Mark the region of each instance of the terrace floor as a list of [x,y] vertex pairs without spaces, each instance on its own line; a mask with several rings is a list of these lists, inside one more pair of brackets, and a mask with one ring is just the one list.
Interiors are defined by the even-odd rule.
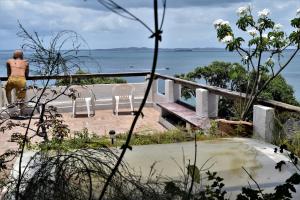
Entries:
[[[79,115],[75,118],[71,117],[71,113],[64,113],[63,118],[69,126],[72,131],[77,131],[82,130],[85,126],[89,131],[99,135],[108,135],[109,130],[115,130],[117,134],[120,133],[125,133],[129,130],[134,117],[128,110],[129,109],[119,111],[119,115],[113,115],[111,108],[110,110],[97,110],[95,116],[88,118],[87,115]],[[162,125],[158,123],[159,117],[159,112],[151,107],[147,107],[143,109],[144,118],[140,117],[137,122],[134,132],[145,133],[151,133],[159,131],[163,131],[166,130]]]
[[[115,130],[117,134],[120,133],[125,133],[129,130],[134,117],[128,110],[129,109],[124,110],[120,109],[118,116],[114,115],[113,114],[111,109],[107,110],[96,110],[95,116],[88,118],[86,114],[81,114],[74,118],[71,115],[71,113],[63,113],[63,119],[70,129],[71,133],[82,130],[84,128],[88,128],[89,132],[94,133],[98,135],[108,135],[109,130]],[[144,117],[140,117],[138,120],[134,130],[135,133],[142,133],[146,134],[150,133],[163,131],[166,130],[162,125],[158,123],[159,115],[158,111],[151,107],[145,107],[143,111]],[[19,132],[24,133],[26,129],[19,127],[14,127],[13,129],[0,133],[0,155],[4,153],[7,149],[16,149],[18,145],[16,142],[10,142],[11,134],[15,132]],[[31,128],[36,129],[36,127],[34,124],[38,119],[34,119],[31,124]],[[28,120],[21,120],[20,123],[28,124]],[[12,121],[17,122],[16,119]],[[1,126],[5,126],[3,123]]]

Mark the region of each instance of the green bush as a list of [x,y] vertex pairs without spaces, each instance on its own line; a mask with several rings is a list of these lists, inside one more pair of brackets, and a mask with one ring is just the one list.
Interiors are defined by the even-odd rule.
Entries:
[[[64,140],[59,140],[54,138],[46,142],[35,145],[28,146],[28,148],[33,149],[38,149],[44,151],[53,150],[57,150],[68,151],[78,149],[96,149],[102,147],[121,146],[125,141],[127,137],[127,134],[120,134],[116,135],[115,143],[113,145],[109,136],[100,136],[90,132],[85,128],[80,131],[74,132],[74,136],[64,138]],[[202,131],[196,131],[192,134],[182,129],[177,129],[169,130],[161,132],[156,132],[149,134],[145,134],[142,132],[134,134],[131,140],[130,145],[140,145],[159,144],[163,144],[176,143],[181,142],[194,141],[194,137],[193,134],[196,134],[196,140],[204,140],[220,138],[221,136],[216,134],[208,135],[204,135]]]
[[[202,79],[209,85],[215,86],[227,89],[234,91],[241,92],[245,93],[247,89],[247,83],[248,77],[254,76],[254,72],[247,72],[243,66],[238,63],[234,63],[218,61],[214,61],[208,66],[197,67],[192,71],[185,74],[176,75],[176,77],[195,82]],[[258,96],[261,98],[279,101],[290,104],[298,106],[299,104],[296,99],[294,95],[294,91],[292,87],[286,81],[280,74],[275,78],[274,78],[264,91]],[[219,116],[226,118],[239,118],[241,110],[237,109],[240,107],[236,105],[244,102],[235,102],[231,99],[221,98],[219,104]],[[195,90],[192,90],[186,87],[182,87],[182,95],[187,99],[195,95]],[[260,84],[263,85],[271,76],[266,72],[262,73]],[[252,83],[250,83],[249,88],[253,87]]]

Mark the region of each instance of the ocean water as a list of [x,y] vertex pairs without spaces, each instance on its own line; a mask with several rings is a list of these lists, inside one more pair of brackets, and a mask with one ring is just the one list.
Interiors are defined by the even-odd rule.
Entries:
[[[78,56],[83,56],[80,62],[81,68],[91,73],[110,72],[110,73],[119,72],[128,72],[149,71],[151,67],[153,52],[149,49],[134,49],[123,49],[80,51]],[[168,50],[162,49],[159,54],[157,69],[157,73],[167,75],[171,75],[188,72],[199,66],[205,66],[216,60],[230,62],[240,62],[240,57],[235,53],[217,49],[199,49],[191,51]],[[296,98],[300,101],[300,54],[297,54],[286,69],[282,73],[286,80],[294,88]],[[0,66],[2,70],[0,70],[0,76],[6,76],[6,70],[5,63],[7,59],[11,57],[13,51],[0,51]],[[126,79],[130,82],[135,82],[142,81],[143,77],[132,77]],[[292,54],[292,51],[287,51],[282,59],[284,61],[288,56]],[[31,67],[30,74],[35,75],[35,69]],[[30,52],[25,52],[25,57],[30,57]],[[267,60],[267,55],[263,55],[263,59]]]

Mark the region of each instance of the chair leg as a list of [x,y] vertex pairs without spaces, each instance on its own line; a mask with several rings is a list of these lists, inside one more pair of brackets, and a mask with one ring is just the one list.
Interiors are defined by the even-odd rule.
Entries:
[[119,101],[119,96],[115,96],[116,102],[115,110],[116,114],[117,115],[118,115]]
[[112,96],[112,110],[114,115],[115,113],[115,107],[116,103],[115,100],[115,96]]
[[95,117],[95,100],[93,98],[92,103],[92,108],[93,114]]
[[130,94],[129,98],[131,110],[131,113],[134,114],[133,100],[132,96]]
[[90,109],[91,99],[86,99],[88,98],[85,99],[87,108],[88,117],[90,117]]
[[73,104],[72,106],[73,108],[72,115],[75,119],[76,115],[76,102],[74,99],[72,103]]

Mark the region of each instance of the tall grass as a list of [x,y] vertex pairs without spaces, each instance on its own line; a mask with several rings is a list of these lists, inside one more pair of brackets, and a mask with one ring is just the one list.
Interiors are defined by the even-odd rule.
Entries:
[[[77,149],[94,149],[104,147],[121,146],[126,139],[127,135],[126,133],[116,135],[116,139],[113,145],[110,138],[108,135],[100,136],[89,132],[86,128],[74,133],[73,136],[70,136],[62,141],[60,140],[53,139],[48,142],[43,143],[36,145],[32,145],[27,148],[34,150],[40,150],[44,151],[53,150],[71,151]],[[183,129],[178,128],[176,129],[168,130],[160,132],[153,132],[153,130],[150,134],[148,130],[139,132],[134,134],[130,143],[130,145],[139,145],[160,144],[164,144],[194,141],[194,136],[196,133],[196,140],[206,140],[219,138],[222,136],[215,134],[211,134],[205,135],[202,131],[197,131],[189,132]]]

